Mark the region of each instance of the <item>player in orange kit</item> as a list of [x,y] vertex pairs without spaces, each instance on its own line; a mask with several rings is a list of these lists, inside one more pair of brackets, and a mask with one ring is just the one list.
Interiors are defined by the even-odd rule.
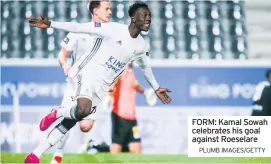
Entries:
[[132,64],[130,64],[117,82],[112,93],[112,107],[113,109],[111,114],[112,124],[112,143],[110,147],[110,152],[114,154],[122,152],[122,146],[128,146],[130,152],[135,153],[141,153],[141,141],[136,118],[136,91],[144,95],[144,88],[140,86],[135,77],[134,73],[132,69]]

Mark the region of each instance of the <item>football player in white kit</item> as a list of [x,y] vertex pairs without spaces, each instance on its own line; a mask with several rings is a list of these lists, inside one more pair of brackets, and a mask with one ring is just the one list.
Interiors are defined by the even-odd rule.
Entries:
[[[95,35],[84,34],[76,33],[69,33],[61,43],[62,48],[58,56],[59,63],[63,69],[65,75],[68,76],[70,69],[76,61],[82,57],[81,55],[85,52],[91,47],[98,45],[94,44],[101,40],[99,36]],[[109,22],[111,15],[111,9],[109,0],[105,0],[101,1],[89,1],[87,8],[91,14],[92,18],[91,22]],[[68,132],[59,142],[57,145],[57,149],[52,158],[51,164],[57,164],[61,163],[63,156],[62,150],[65,145],[69,135]],[[74,87],[67,78],[67,84],[63,99],[62,98],[61,106],[71,106],[73,102],[72,98],[74,95]],[[94,120],[90,119],[88,120],[83,120],[79,122],[81,131],[88,132],[93,126]],[[67,61],[68,56],[72,53],[72,60],[70,64]]]
[[[69,33],[66,37],[61,43],[62,49],[58,57],[59,62],[63,69],[66,76],[68,76],[69,71],[71,67],[82,54],[87,51],[89,47],[94,46],[95,41],[99,41],[101,39],[97,36],[89,35],[87,34]],[[111,15],[111,11],[110,2],[106,0],[102,1],[89,1],[88,5],[88,10],[91,12],[92,18],[91,22],[109,22]],[[62,150],[65,145],[69,135],[68,136],[68,132],[60,141],[57,146],[57,150],[54,155],[51,163],[61,163],[63,155]],[[65,93],[62,101],[60,106],[69,106],[73,103],[72,99],[74,88],[68,81]],[[83,120],[79,122],[81,131],[88,132],[93,126],[94,120]],[[72,63],[70,64],[67,63],[67,57],[72,51]]]
[[148,46],[146,46],[146,42],[140,34],[141,31],[148,31],[151,23],[151,13],[147,5],[142,2],[135,2],[129,9],[129,16],[131,17],[131,21],[130,25],[125,25],[117,23],[89,23],[57,22],[49,21],[44,18],[30,18],[29,21],[30,25],[41,28],[48,28],[50,27],[78,33],[97,34],[104,37],[97,48],[91,49],[90,53],[83,54],[84,57],[73,66],[69,74],[69,78],[76,79],[77,84],[76,95],[75,94],[76,103],[71,107],[66,107],[52,111],[52,112],[43,118],[40,124],[40,129],[43,131],[49,128],[51,124],[55,122],[59,118],[63,117],[69,119],[69,121],[59,123],[51,132],[47,138],[47,146],[42,146],[39,150],[41,154],[47,151],[51,146],[56,144],[76,123],[78,121],[95,118],[96,108],[109,90],[111,86],[120,75],[128,64],[132,61],[136,61],[142,70],[146,79],[155,91],[159,99],[164,103],[170,103],[171,99],[167,94],[167,92],[172,92],[166,88],[161,88],[155,79],[148,61]]

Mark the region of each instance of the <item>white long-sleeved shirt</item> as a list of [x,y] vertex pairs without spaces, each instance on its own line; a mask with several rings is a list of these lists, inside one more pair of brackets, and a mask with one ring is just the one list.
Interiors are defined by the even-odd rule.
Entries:
[[[160,87],[153,75],[152,70],[149,63],[148,51],[149,47],[142,36],[140,35],[136,38],[131,37],[128,29],[128,25],[113,22],[107,23],[88,22],[88,23],[62,22],[57,22],[51,21],[51,27],[58,29],[75,33],[82,33],[98,35],[104,38],[102,43],[101,43],[84,58],[87,59],[81,62],[83,63],[78,64],[79,70],[88,63],[92,63],[98,67],[93,69],[97,71],[101,69],[100,73],[102,78],[108,83],[112,83],[121,73],[129,62],[134,61],[139,65],[144,74],[145,78],[155,91]],[[102,70],[99,66],[103,66],[103,69],[106,68],[106,71]],[[99,56],[94,54],[99,53]]]
[[61,44],[60,44],[62,48],[66,49],[68,51],[72,52],[72,56],[71,67],[76,61],[81,59],[83,53],[88,52],[89,52],[94,45],[95,41],[100,37],[93,35],[78,33],[68,33],[68,35],[62,40]]

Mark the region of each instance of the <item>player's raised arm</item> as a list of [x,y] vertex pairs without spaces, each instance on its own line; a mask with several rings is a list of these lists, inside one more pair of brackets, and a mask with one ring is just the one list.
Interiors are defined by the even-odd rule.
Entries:
[[86,23],[68,22],[64,22],[50,21],[42,16],[37,18],[36,17],[28,19],[30,25],[35,27],[42,28],[53,28],[62,30],[75,33],[79,33],[96,34],[105,37],[112,37],[113,34],[114,36],[114,32],[112,31],[116,31],[116,24],[118,23],[104,23],[90,22]]
[[169,89],[165,88],[161,88],[156,80],[154,76],[148,60],[149,60],[149,57],[147,55],[143,55],[136,60],[136,61],[138,65],[141,69],[143,73],[145,78],[152,88],[155,90],[156,94],[160,100],[164,103],[168,103],[167,104],[171,102],[171,98],[167,95],[167,92],[172,92]]
[[115,27],[112,27],[111,23],[103,23],[91,22],[85,23],[67,22],[59,22],[51,21],[51,23],[50,27],[53,28],[58,29],[75,33],[79,33],[96,34],[105,37],[112,37],[111,29]]

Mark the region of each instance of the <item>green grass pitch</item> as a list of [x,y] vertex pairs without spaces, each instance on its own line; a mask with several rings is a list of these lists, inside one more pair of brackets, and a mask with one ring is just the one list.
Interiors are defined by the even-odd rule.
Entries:
[[[190,158],[186,155],[138,155],[125,153],[116,155],[112,155],[105,153],[100,153],[95,155],[85,154],[64,154],[64,158],[62,163],[118,163],[259,163],[271,163],[271,158]],[[23,163],[26,154],[14,154],[5,152],[1,152],[1,159],[0,163]],[[51,157],[52,159],[52,154],[45,154],[41,159],[40,163],[50,163]]]

